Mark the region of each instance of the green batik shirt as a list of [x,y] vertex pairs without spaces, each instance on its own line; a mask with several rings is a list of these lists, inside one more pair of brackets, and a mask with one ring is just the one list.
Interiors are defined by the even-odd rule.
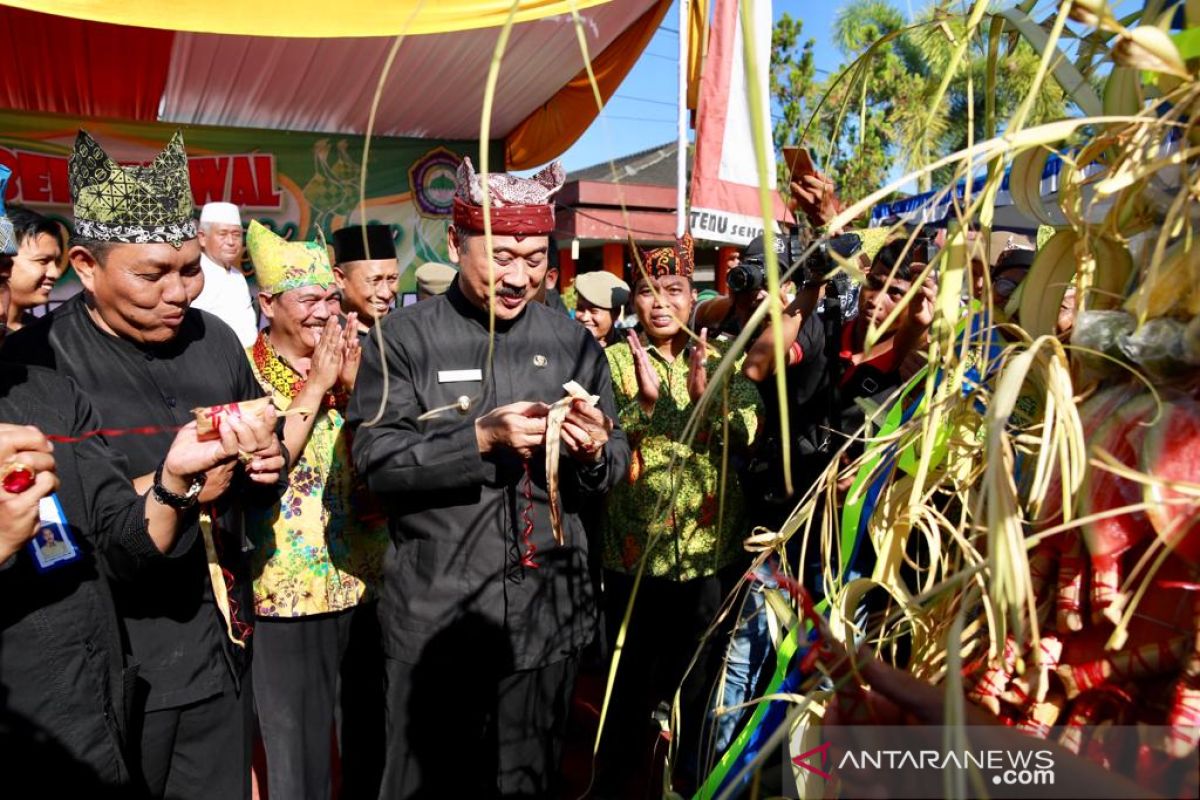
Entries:
[[[761,402],[757,387],[740,373],[741,358],[724,388],[715,393],[692,443],[682,442],[682,433],[694,409],[687,387],[689,360],[686,352],[669,362],[653,345],[644,345],[660,380],[659,397],[651,416],[646,416],[638,402],[638,386],[632,353],[626,341],[606,348],[621,427],[629,438],[632,454],[628,476],[609,494],[603,544],[604,567],[625,573],[634,574],[652,538],[656,539],[647,560],[646,575],[684,581],[712,575],[744,554],[743,541],[748,532],[744,511],[744,502],[735,467],[747,451],[759,424]],[[722,476],[723,444],[727,435],[729,444],[728,459]],[[724,354],[727,344],[710,341],[710,346]],[[716,358],[709,356],[710,376],[715,369]]]

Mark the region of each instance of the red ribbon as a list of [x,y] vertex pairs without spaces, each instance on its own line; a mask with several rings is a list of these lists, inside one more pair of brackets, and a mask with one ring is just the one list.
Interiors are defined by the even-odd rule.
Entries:
[[183,425],[174,426],[146,426],[120,429],[116,428],[102,428],[80,434],[76,436],[54,435],[46,435],[46,439],[53,442],[64,443],[77,443],[98,436],[109,438],[127,435],[155,435],[163,433],[175,433],[182,429]]
[[522,533],[522,539],[525,549],[520,562],[522,566],[535,569],[540,567],[534,558],[537,549],[532,540],[534,526],[532,518],[533,504],[532,479],[530,468],[530,463],[527,459],[523,464],[524,468],[524,478],[522,484],[522,495],[525,501],[521,514],[524,525]]
[[[98,436],[112,437],[126,435],[153,435],[166,432],[174,433],[184,426],[144,426],[124,429],[104,428],[86,432],[76,436],[54,435],[45,435],[48,441],[62,443],[77,443]],[[22,465],[13,465],[0,476],[0,487],[10,494],[19,494],[31,488],[36,478],[35,472]]]

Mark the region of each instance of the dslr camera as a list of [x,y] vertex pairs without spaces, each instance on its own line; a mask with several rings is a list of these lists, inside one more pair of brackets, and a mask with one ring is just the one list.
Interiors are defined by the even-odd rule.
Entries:
[[[861,238],[855,233],[845,233],[838,236],[820,241],[801,266],[798,282],[804,284],[821,283],[829,273],[838,268],[838,261],[835,255],[845,259],[852,257],[861,250]],[[754,293],[766,286],[765,259],[761,235],[748,245],[740,263],[729,271],[726,282],[732,293]],[[780,260],[782,270],[788,269],[803,250],[800,246],[798,237],[791,235],[777,239],[777,254]]]

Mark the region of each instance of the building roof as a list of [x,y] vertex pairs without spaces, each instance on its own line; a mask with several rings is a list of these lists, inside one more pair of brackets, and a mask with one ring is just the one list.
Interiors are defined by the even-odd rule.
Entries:
[[[583,181],[614,182],[613,173],[615,167],[617,181],[623,183],[656,186],[675,186],[677,177],[677,165],[676,161],[677,143],[673,141],[619,158],[611,162],[607,161],[572,172],[567,175],[567,182]],[[689,146],[688,175],[690,182],[692,148]]]

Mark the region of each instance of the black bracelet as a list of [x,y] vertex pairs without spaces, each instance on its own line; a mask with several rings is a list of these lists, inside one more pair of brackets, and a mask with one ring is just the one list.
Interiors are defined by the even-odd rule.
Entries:
[[155,499],[160,503],[177,510],[185,510],[196,504],[199,495],[205,483],[206,477],[203,473],[194,476],[186,494],[181,495],[170,491],[162,485],[162,477],[165,461],[156,469],[151,490]]

